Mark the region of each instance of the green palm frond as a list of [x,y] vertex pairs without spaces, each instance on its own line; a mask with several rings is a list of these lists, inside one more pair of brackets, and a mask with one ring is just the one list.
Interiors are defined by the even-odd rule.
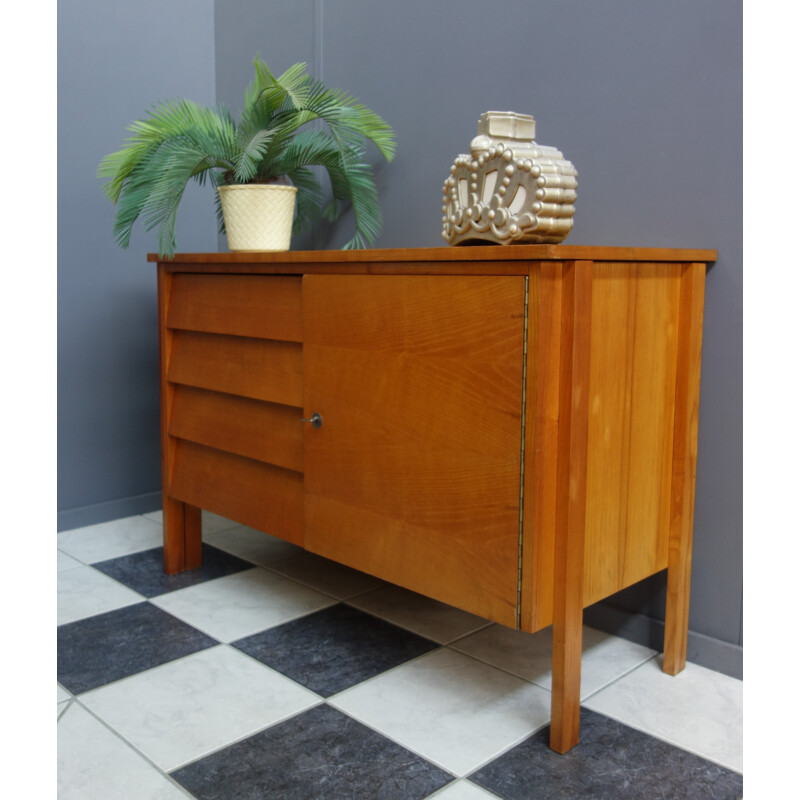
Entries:
[[366,138],[373,142],[385,158],[391,162],[395,153],[395,143],[392,129],[382,118],[343,92],[328,90],[317,82],[313,88],[307,109],[324,121],[342,147],[355,147]]
[[[255,77],[245,92],[245,106],[237,125],[225,107],[206,108],[187,100],[164,103],[151,110],[147,118],[130,124],[131,135],[120,150],[103,158],[97,171],[98,177],[108,179],[103,190],[117,208],[114,224],[115,239],[123,248],[129,244],[132,227],[139,218],[147,230],[158,228],[159,254],[170,257],[176,248],[174,232],[177,210],[189,180],[204,184],[209,177],[215,187],[225,183],[269,182],[288,179],[298,188],[296,232],[321,218],[335,219],[347,204],[353,206],[356,232],[345,247],[363,247],[373,243],[380,231],[381,217],[371,168],[364,160],[364,140],[372,141],[388,161],[395,155],[393,130],[382,118],[343,92],[329,90],[308,75],[305,63],[297,63],[276,77],[262,60],[255,58]],[[325,168],[333,196],[325,206],[323,190],[311,167]],[[300,129],[316,119],[325,124],[326,130]],[[217,215],[223,230],[220,205],[217,197]]]
[[303,63],[295,64],[277,78],[273,76],[266,64],[257,57],[254,61],[256,73],[256,83],[259,95],[265,98],[271,109],[277,108],[288,98],[294,108],[302,109],[307,105],[310,79],[307,73],[307,65]]
[[345,247],[359,247],[375,240],[381,229],[381,217],[377,197],[377,192],[369,166],[358,162],[359,151],[342,151],[334,137],[322,131],[309,130],[298,133],[283,155],[280,166],[288,173],[297,165],[304,164],[324,167],[328,175],[333,193],[333,201],[328,205],[325,215],[330,221],[337,217],[342,206],[348,204],[352,205],[356,227],[356,235]]
[[296,234],[307,230],[321,218],[321,208],[324,198],[320,182],[308,166],[298,166],[286,172],[287,177],[297,189],[296,202],[297,213],[293,225],[292,232]]
[[159,252],[168,255],[174,253],[174,228],[177,209],[188,181],[193,178],[201,183],[207,171],[214,169],[230,170],[234,168],[238,150],[235,126],[228,112],[223,108],[207,109],[188,101],[163,104],[152,111],[147,119],[133,123],[129,128],[134,134],[121,150],[104,158],[98,169],[98,176],[111,178],[105,186],[106,193],[118,206],[113,231],[117,241],[123,248],[128,245],[133,224],[141,217],[147,231],[159,225]]
[[246,183],[254,179],[258,173],[258,169],[275,135],[275,131],[262,129],[254,132],[252,136],[240,142],[242,148],[237,158],[234,173],[234,177],[237,183]]

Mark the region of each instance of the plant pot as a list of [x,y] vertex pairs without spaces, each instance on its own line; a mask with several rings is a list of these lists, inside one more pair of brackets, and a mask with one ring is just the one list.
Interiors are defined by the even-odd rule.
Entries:
[[296,187],[272,184],[238,184],[218,187],[229,248],[233,251],[284,251],[289,249],[294,214]]

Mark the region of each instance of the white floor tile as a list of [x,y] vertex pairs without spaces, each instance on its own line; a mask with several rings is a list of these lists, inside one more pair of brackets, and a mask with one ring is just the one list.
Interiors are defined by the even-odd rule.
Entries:
[[201,512],[202,522],[202,529],[204,533],[214,533],[220,531],[227,530],[234,527],[240,526],[240,523],[231,520],[219,515],[203,509]]
[[159,525],[142,516],[134,516],[63,532],[58,534],[58,548],[73,557],[86,564],[94,563],[163,545],[162,531]]
[[166,772],[170,771],[318,703],[321,699],[316,695],[232,648],[220,645],[155,668],[82,695],[81,701]]
[[463,800],[497,800],[497,796],[466,780],[459,780],[450,784],[435,794],[430,796],[430,800]]
[[674,677],[663,673],[660,657],[645,664],[591,698],[585,703],[587,707],[695,753],[738,772],[742,772],[743,725],[742,706],[742,682],[732,678],[693,664],[687,664],[686,669]]
[[235,525],[234,527],[218,531],[204,532],[203,537],[204,541],[213,546],[262,566],[272,565],[275,561],[304,552],[302,548],[267,534],[245,526]]
[[57,554],[57,570],[60,572],[64,570],[82,566],[82,562],[75,559],[58,549]]
[[383,588],[351,600],[349,604],[388,620],[415,633],[443,644],[489,625],[490,621],[396,586],[388,585]]
[[70,701],[68,700],[57,703],[57,718],[60,718],[61,716],[69,705]]
[[89,566],[82,566],[58,573],[57,610],[58,625],[76,621],[97,614],[103,613],[144,601],[145,597]]
[[526,737],[549,720],[550,694],[544,690],[462,654],[443,647],[331,698],[330,703],[458,776],[463,776]]
[[221,641],[230,642],[331,605],[336,602],[333,598],[260,567],[257,567],[153,598],[151,602],[171,614]]
[[[550,690],[552,686],[552,627],[533,634],[517,631],[498,625],[493,625],[454,643],[453,648],[501,668]],[[655,656],[656,651],[587,627],[583,627],[583,652],[581,670],[581,697],[585,698]]]
[[61,703],[62,701],[70,699],[73,696],[59,684],[57,684],[57,702]]
[[180,789],[77,703],[73,702],[58,721],[58,800],[86,800],[93,798],[108,800],[186,800],[186,795]]
[[384,582],[365,573],[350,568],[308,552],[301,551],[295,555],[270,564],[270,568],[300,582],[340,599],[347,599],[382,586]]

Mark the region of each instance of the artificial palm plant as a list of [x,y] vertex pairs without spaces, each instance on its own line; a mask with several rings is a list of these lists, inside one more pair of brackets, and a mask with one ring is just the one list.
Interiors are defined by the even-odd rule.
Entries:
[[[244,109],[237,124],[224,105],[207,108],[187,100],[157,105],[146,119],[133,122],[128,128],[133,134],[122,149],[102,159],[97,176],[109,179],[103,190],[117,206],[114,224],[115,239],[123,248],[129,244],[132,226],[140,216],[147,231],[158,227],[158,254],[169,258],[175,251],[175,221],[180,200],[190,178],[203,185],[208,177],[214,185],[261,183],[290,183],[298,189],[293,232],[300,232],[322,216],[333,222],[347,204],[352,205],[356,231],[344,248],[358,248],[373,243],[382,226],[372,169],[365,159],[365,140],[371,140],[388,161],[394,157],[395,144],[392,129],[383,119],[343,92],[328,89],[308,75],[305,64],[297,63],[276,78],[258,57],[254,60],[255,78],[246,92]],[[329,178],[332,197],[327,201],[314,167],[324,167]],[[224,221],[217,192],[219,230],[224,233]],[[306,126],[317,119],[326,124]]]

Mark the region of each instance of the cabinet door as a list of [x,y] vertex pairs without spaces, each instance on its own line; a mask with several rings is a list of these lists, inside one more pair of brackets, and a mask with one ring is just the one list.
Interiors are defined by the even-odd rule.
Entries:
[[321,414],[322,426],[305,428],[305,548],[418,592],[510,626],[517,624],[519,549],[520,469],[525,279],[521,277],[445,276],[374,276],[313,275],[303,278],[304,350],[304,415]]

